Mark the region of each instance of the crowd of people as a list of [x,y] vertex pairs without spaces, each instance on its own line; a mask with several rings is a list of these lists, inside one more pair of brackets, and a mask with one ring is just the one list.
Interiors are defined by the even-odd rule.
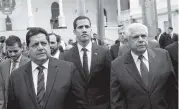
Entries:
[[78,16],[73,23],[73,31],[76,37],[76,42],[69,40],[69,46],[65,50],[61,44],[61,37],[54,33],[49,33],[43,28],[36,27],[29,29],[26,35],[26,42],[22,44],[20,39],[18,36],[12,35],[7,38],[3,36],[0,39],[0,55],[1,59],[0,66],[0,109],[178,109],[178,34],[172,32],[173,28],[169,27],[167,32],[161,34],[161,29],[158,29],[158,33],[155,39],[148,39],[148,29],[144,24],[134,22],[124,29],[119,29],[118,33],[119,38],[114,45],[109,48],[101,45],[102,41],[98,40],[96,33],[92,36],[91,21],[87,16]]

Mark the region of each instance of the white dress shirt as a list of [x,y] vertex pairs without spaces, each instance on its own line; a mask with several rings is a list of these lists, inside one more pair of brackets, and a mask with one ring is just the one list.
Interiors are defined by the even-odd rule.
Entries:
[[[92,48],[92,42],[90,41],[88,45],[85,47],[87,50],[88,64],[88,69],[90,73],[91,64],[91,60]],[[83,48],[79,43],[77,45],[80,57],[81,63],[83,66],[83,57],[84,51],[82,51],[82,47]]]
[[[135,63],[136,66],[141,76],[140,65],[140,61],[141,63],[140,59],[138,59],[139,56],[135,54],[131,51],[131,54]],[[145,64],[149,72],[149,65],[148,54],[147,50],[146,50],[143,55],[144,56],[143,61]]]
[[173,37],[173,32],[170,34],[172,40]]
[[162,34],[161,32],[157,38],[158,43]]
[[58,49],[55,55],[50,55],[54,58],[59,59],[60,51]]
[[[16,64],[15,69],[19,68],[20,60],[22,56],[23,55],[19,56],[20,57],[16,60]],[[14,63],[12,59],[11,60],[10,73],[11,75],[13,64]]]
[[[38,65],[32,61],[31,60],[32,70],[32,75],[34,86],[35,92],[37,95],[37,88],[38,80],[38,76],[39,70],[36,68],[40,65]],[[49,60],[48,60],[41,66],[44,66],[43,73],[44,73],[44,77],[45,89],[46,89],[47,78],[48,72],[48,66]]]

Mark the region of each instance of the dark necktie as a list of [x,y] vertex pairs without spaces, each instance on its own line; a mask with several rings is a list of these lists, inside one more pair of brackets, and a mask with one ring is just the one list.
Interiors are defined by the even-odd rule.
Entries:
[[17,65],[17,61],[12,61],[12,70],[11,71],[15,70]]
[[83,69],[86,75],[88,76],[89,75],[88,64],[87,50],[86,48],[82,48],[83,53],[84,51],[83,58]]
[[37,91],[37,101],[40,109],[43,109],[44,103],[43,99],[45,94],[45,89],[44,76],[44,71],[43,73],[44,66],[38,66],[37,69],[39,70],[38,77]]
[[142,55],[141,54],[138,58],[140,61],[140,66],[141,76],[144,83],[148,88],[148,78],[149,76],[148,75],[149,73],[146,65],[143,61],[144,56]]

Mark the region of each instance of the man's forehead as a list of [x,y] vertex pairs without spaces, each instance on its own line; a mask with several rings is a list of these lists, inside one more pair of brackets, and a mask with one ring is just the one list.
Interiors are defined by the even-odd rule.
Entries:
[[139,28],[141,27],[137,28],[133,28],[130,30],[131,34],[135,34],[137,33],[140,34],[138,33],[143,34],[147,34],[147,30],[144,28]]
[[9,52],[9,50],[13,51],[11,50],[17,50],[21,48],[18,46],[8,46],[6,48]]
[[49,38],[51,40],[56,40],[56,36],[54,35],[50,35]]
[[90,25],[90,22],[86,19],[80,19],[82,20],[77,20],[76,24],[78,25],[76,26],[86,25]]
[[38,41],[42,40],[46,40],[46,36],[43,34],[38,34],[33,36],[29,39],[32,40],[38,40]]

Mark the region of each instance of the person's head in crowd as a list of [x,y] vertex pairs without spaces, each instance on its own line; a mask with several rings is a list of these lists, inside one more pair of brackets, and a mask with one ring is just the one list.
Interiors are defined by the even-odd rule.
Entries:
[[50,33],[52,34],[49,34],[50,46],[51,51],[51,55],[55,55],[56,53],[59,49],[60,42],[61,38],[60,36],[54,33]]
[[35,27],[37,28],[32,28],[27,32],[26,37],[26,41],[29,51],[29,56],[33,62],[39,65],[41,65],[45,63],[49,58],[51,56],[50,45],[49,36],[47,32],[47,31],[42,28]]
[[120,27],[118,30],[119,40],[122,44],[126,44],[128,41],[128,39],[125,34],[124,26]]
[[91,39],[92,42],[95,43],[96,43],[96,42],[98,38],[97,39],[97,34],[95,33],[93,33],[93,37]]
[[19,59],[20,55],[21,57],[22,51],[22,46],[21,41],[19,37],[14,35],[12,35],[8,37],[6,41],[6,45],[7,57],[8,57],[14,61],[17,61],[15,60]]
[[148,28],[144,25],[140,23],[132,23],[134,24],[130,24],[126,30],[126,32],[125,33],[128,38],[128,44],[134,54],[138,55],[142,55],[147,49],[148,45]]
[[75,34],[77,38],[76,38],[78,43],[82,46],[84,47],[88,45],[91,40],[91,33],[92,31],[91,26],[91,22],[89,18],[85,16],[80,16],[76,18],[73,23],[74,29],[74,34]]
[[95,33],[93,33],[93,38],[98,39],[97,36],[97,34]]
[[173,28],[172,27],[168,27],[168,34],[172,34],[173,30]]
[[73,40],[71,39],[69,39],[68,43],[69,45],[73,45]]
[[5,43],[6,39],[6,37],[4,36],[0,36],[0,43]]
[[0,36],[0,52],[2,52],[3,48],[6,38],[5,36]]
[[157,28],[157,35],[158,37],[161,33],[162,32],[160,28]]

